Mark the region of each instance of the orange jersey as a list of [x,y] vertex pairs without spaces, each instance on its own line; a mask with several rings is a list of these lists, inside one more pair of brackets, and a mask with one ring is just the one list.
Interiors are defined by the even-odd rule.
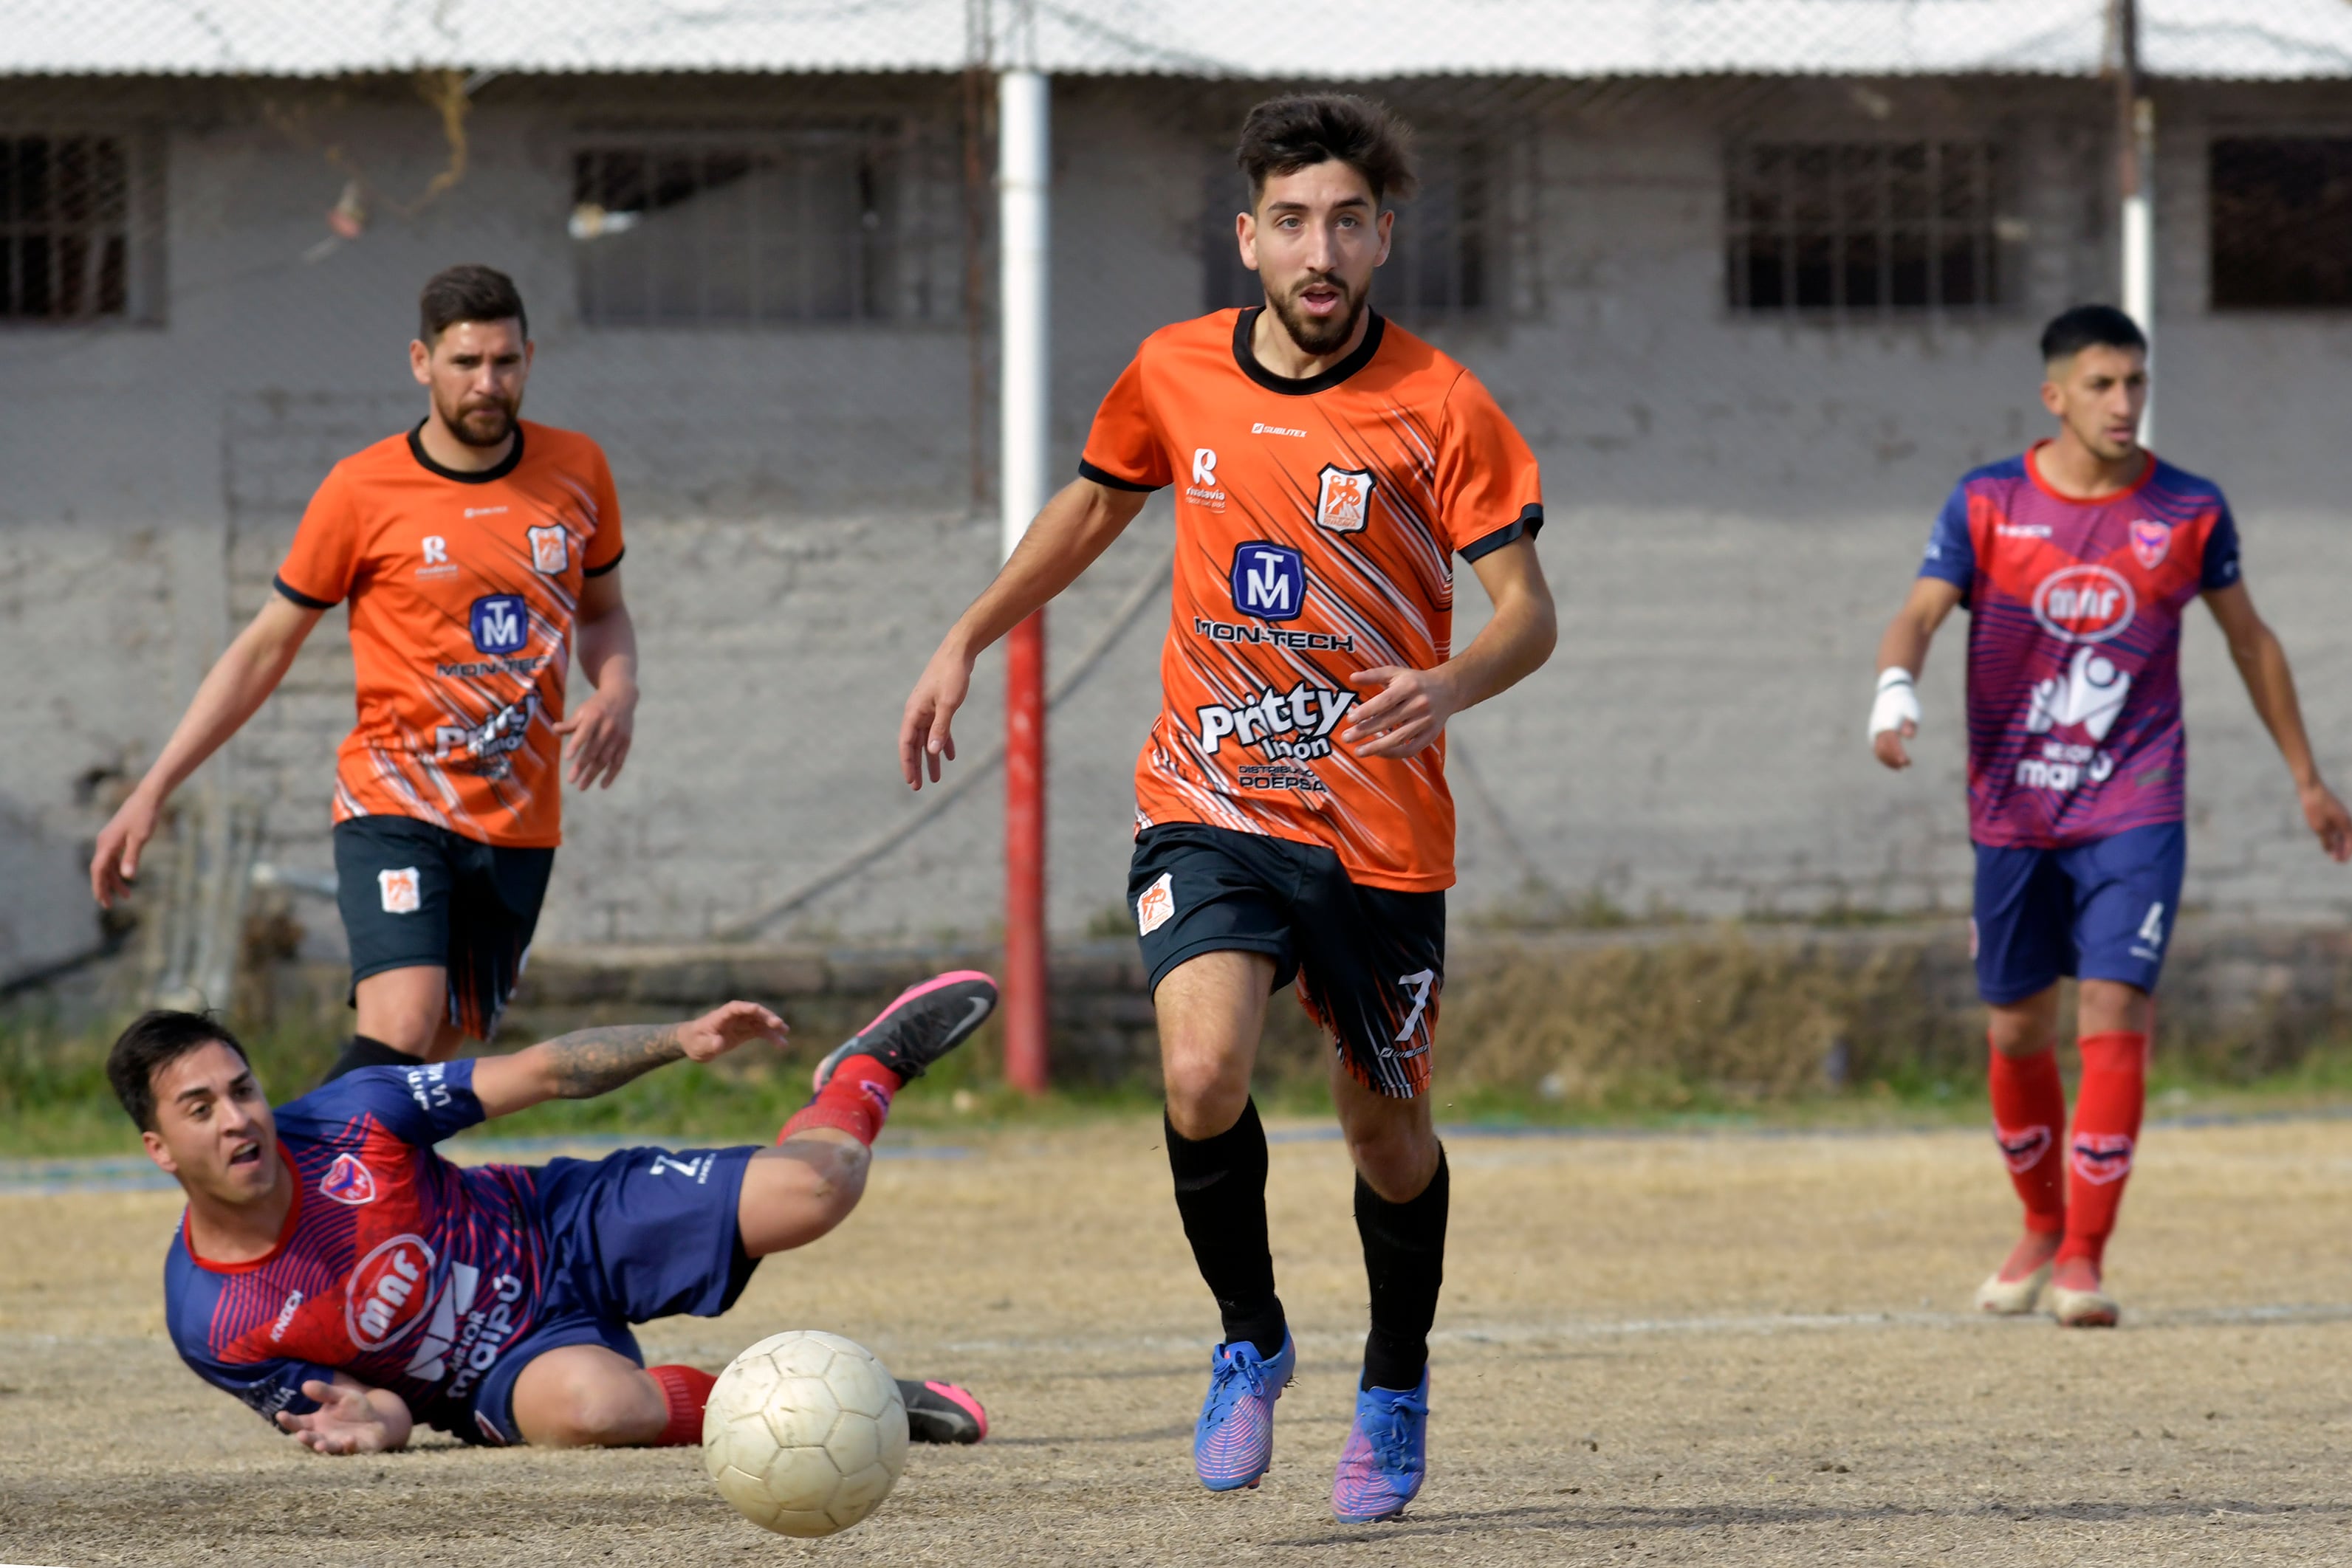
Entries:
[[414,818],[492,845],[551,846],[561,842],[560,741],[551,727],[562,717],[575,606],[585,579],[613,570],[623,556],[623,523],[603,452],[581,434],[524,421],[509,458],[488,471],[460,474],[430,462],[414,432],[377,443],[337,465],[313,497],[275,582],[280,593],[305,608],[324,609],[348,598],[358,721],[339,749],[334,821],[380,814]]
[[1400,891],[1442,890],[1454,882],[1454,810],[1444,773],[1443,740],[1408,759],[1358,757],[1338,738],[1353,708],[1378,690],[1350,686],[1349,675],[1383,665],[1431,668],[1451,657],[1452,557],[1475,558],[1539,529],[1542,518],[1538,468],[1526,444],[1475,376],[1433,347],[1373,315],[1360,349],[1321,375],[1296,382],[1265,371],[1250,350],[1257,307],[1176,324],[1150,337],[1103,402],[1084,450],[1083,476],[1127,490],[1178,486],[1172,618],[1162,657],[1163,708],[1137,764],[1138,827],[1183,821],[1330,847],[1355,883]]

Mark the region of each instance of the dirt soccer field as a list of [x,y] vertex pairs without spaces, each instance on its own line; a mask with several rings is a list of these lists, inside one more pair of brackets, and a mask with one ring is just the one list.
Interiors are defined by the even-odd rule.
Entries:
[[437,1437],[395,1457],[331,1460],[310,1456],[181,1368],[161,1333],[158,1265],[177,1201],[155,1193],[0,1197],[0,1560],[20,1563],[664,1564],[814,1560],[919,1563],[2209,1563],[2352,1562],[2352,1124],[2315,1122],[2151,1131],[2110,1263],[2126,1325],[2108,1334],[1972,1318],[1969,1291],[2011,1238],[1999,1161],[1981,1134],[1455,1139],[1453,1246],[1434,1363],[1432,1480],[1404,1521],[1340,1528],[1326,1504],[1353,1385],[1363,1300],[1344,1157],[1336,1143],[1302,1137],[1276,1146],[1272,1194],[1278,1268],[1302,1346],[1299,1382],[1279,1406],[1276,1469],[1259,1492],[1213,1498],[1192,1479],[1187,1446],[1215,1320],[1183,1248],[1153,1123],[982,1139],[878,1165],[868,1202],[843,1232],[806,1253],[772,1260],[726,1320],[678,1320],[644,1333],[649,1353],[713,1366],[779,1327],[826,1327],[862,1340],[904,1374],[961,1375],[987,1398],[997,1429],[978,1449],[916,1449],[898,1491],[868,1522],[830,1542],[798,1543],[761,1532],[725,1509],[688,1450],[575,1453],[461,1449]]

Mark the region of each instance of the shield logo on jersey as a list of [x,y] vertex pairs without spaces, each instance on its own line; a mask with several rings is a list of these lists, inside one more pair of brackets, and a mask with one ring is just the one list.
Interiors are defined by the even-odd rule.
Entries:
[[1251,541],[1237,547],[1232,564],[1229,584],[1236,612],[1266,622],[1286,622],[1297,618],[1304,607],[1305,572],[1300,550],[1265,541]]
[[1376,483],[1374,476],[1368,470],[1348,470],[1328,464],[1321,469],[1316,524],[1333,532],[1348,533],[1363,530],[1369,519],[1369,510]]
[[351,1342],[361,1351],[374,1351],[404,1335],[422,1320],[430,1303],[436,1254],[422,1238],[412,1233],[394,1237],[372,1249],[350,1272],[346,1292],[346,1326]]
[[2143,519],[2132,523],[2129,532],[2131,548],[2136,558],[2144,569],[2152,570],[2167,557],[2173,530],[2169,525],[2153,520]]
[[372,1202],[377,1195],[376,1185],[371,1170],[354,1155],[345,1153],[339,1155],[320,1180],[319,1190],[325,1197],[348,1206],[358,1207]]
[[512,654],[522,650],[528,642],[530,618],[528,602],[519,594],[498,594],[482,596],[474,601],[469,612],[469,628],[477,651],[490,655]]
[[556,575],[567,570],[569,564],[569,534],[560,524],[527,528],[527,538],[531,548],[534,569],[543,575]]
[[2125,1134],[2075,1134],[2072,1149],[2074,1173],[2093,1185],[2107,1185],[2123,1179],[2131,1171],[2134,1140]]

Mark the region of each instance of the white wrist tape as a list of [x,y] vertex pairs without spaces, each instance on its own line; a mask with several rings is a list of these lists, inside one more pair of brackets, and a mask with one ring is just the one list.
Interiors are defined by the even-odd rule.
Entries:
[[1912,674],[1897,666],[1882,671],[1879,676],[1877,693],[1870,714],[1868,737],[1874,741],[1878,735],[1889,731],[1899,731],[1906,721],[1916,729],[1922,718]]

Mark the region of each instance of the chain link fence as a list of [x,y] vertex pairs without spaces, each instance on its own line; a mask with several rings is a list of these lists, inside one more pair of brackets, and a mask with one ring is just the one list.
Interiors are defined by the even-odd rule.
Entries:
[[[1951,481],[2040,433],[2032,341],[2047,314],[2114,291],[2113,99],[2101,79],[2106,6],[1991,3],[1375,5],[1315,59],[1242,5],[784,4],[411,8],[331,0],[291,20],[42,0],[0,54],[1,639],[14,678],[0,714],[0,980],[23,988],[127,940],[99,922],[81,881],[89,840],[158,748],[223,641],[260,606],[306,500],[333,462],[421,417],[405,360],[418,286],[452,261],[489,262],[518,278],[538,344],[527,413],[602,442],[618,477],[646,676],[636,751],[618,788],[572,800],[541,937],[553,945],[987,938],[1001,896],[1000,796],[980,762],[1002,727],[993,661],[962,724],[970,788],[940,804],[905,799],[892,744],[900,701],[939,633],[994,568],[994,69],[1024,59],[1054,71],[1055,463],[1073,465],[1095,400],[1150,329],[1255,297],[1232,246],[1232,136],[1250,103],[1289,87],[1339,87],[1383,98],[1417,128],[1423,180],[1374,302],[1477,371],[1544,459],[1563,644],[1546,672],[1454,727],[1466,917],[1511,924],[1956,910],[1966,898],[1957,658],[1938,653],[1921,768],[1882,778],[1857,740],[1874,640]],[[2187,5],[2149,7],[2159,129],[2159,350],[2174,455],[2240,494],[2252,582],[2299,659],[2325,758],[2341,758],[2352,653],[2326,582],[2341,567],[2324,419],[2346,355],[2341,26],[2286,6],[2263,26]],[[350,647],[331,614],[273,701],[194,784],[136,904],[145,985],[215,997],[249,960],[339,956],[327,822],[333,747],[352,720]],[[1153,711],[1171,515],[1160,502],[1051,613],[1053,925],[1071,937],[1118,929],[1132,760]],[[2204,902],[2221,907],[2339,909],[2213,638],[2190,646]],[[2220,29],[2293,58],[2222,71],[2183,41]]]

